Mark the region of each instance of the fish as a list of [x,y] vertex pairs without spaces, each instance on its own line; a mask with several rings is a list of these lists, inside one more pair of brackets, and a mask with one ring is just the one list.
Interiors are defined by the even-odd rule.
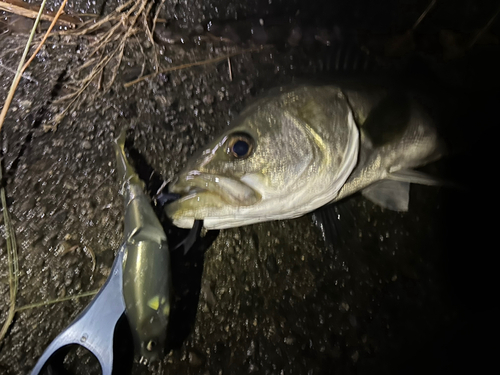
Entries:
[[133,336],[135,351],[140,358],[139,362],[145,364],[161,359],[164,353],[171,305],[172,289],[170,255],[165,232],[150,203],[150,199],[144,192],[144,184],[128,161],[125,151],[126,130],[123,130],[114,145],[117,163],[117,170],[122,186],[121,192],[124,198],[125,204],[124,232],[125,250],[123,264],[123,295],[125,303],[125,313]]
[[446,150],[432,119],[411,95],[397,89],[304,84],[276,88],[244,109],[231,126],[191,158],[169,186],[169,192],[180,194],[181,198],[167,206],[166,213],[177,227],[191,228],[195,220],[202,220],[205,229],[222,229],[269,221],[297,218],[328,204],[334,203],[359,191],[366,197],[381,206],[398,211],[408,211],[410,183],[437,185],[439,180],[414,170],[440,158]]

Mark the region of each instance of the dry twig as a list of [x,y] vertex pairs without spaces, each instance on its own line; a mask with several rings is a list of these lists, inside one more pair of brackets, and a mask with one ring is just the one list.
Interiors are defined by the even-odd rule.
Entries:
[[[17,246],[15,238],[15,233],[12,227],[9,216],[4,187],[1,187],[0,191],[3,210],[8,257],[9,269],[10,301],[10,306],[7,318],[0,332],[0,340],[4,337],[13,319],[15,312],[15,307],[18,285],[18,269]],[[0,132],[2,127],[9,107],[12,101],[15,92],[23,73],[36,55],[45,41],[48,35],[54,26],[62,12],[67,0],[64,0],[40,44],[30,59],[25,63],[26,58],[37,27],[41,18],[43,10],[47,1],[45,0],[41,4],[38,15],[35,21],[28,40],[13,81],[0,116]],[[0,167],[0,179],[1,177],[1,165]]]
[[469,43],[468,48],[472,48],[478,40],[488,29],[493,23],[496,18],[499,14],[500,12],[500,8],[497,9],[497,10],[489,20],[485,26],[479,30]]
[[13,81],[11,87],[9,91],[0,115],[0,131],[1,131],[8,109],[12,101],[17,87],[21,78],[23,71],[24,62],[29,51],[30,46],[34,36],[42,14],[44,8],[47,0],[43,0],[39,12],[39,17],[35,21],[26,45]]
[[129,87],[135,84],[148,79],[155,77],[156,75],[192,67],[210,64],[214,64],[227,59],[234,56],[240,55],[245,53],[261,51],[265,47],[257,47],[255,48],[250,48],[241,50],[221,56],[215,58],[183,64],[163,69],[158,72],[143,76],[136,79],[128,82],[124,84],[124,87]]
[[[27,4],[26,2],[18,0],[0,0],[0,10],[1,10],[24,17],[29,18],[36,19],[40,9],[40,7],[33,5]],[[57,23],[72,28],[76,27],[82,23],[82,20],[77,17],[70,16],[71,15],[64,15],[66,14],[57,16]],[[55,17],[55,14],[51,12],[46,11],[42,13],[42,14],[40,19],[44,21],[53,21]]]
[[[110,89],[115,80],[123,58],[125,48],[131,37],[139,31],[138,22],[140,18],[146,19],[153,5],[147,0],[129,1],[117,8],[109,15],[92,24],[86,24],[78,30],[65,32],[74,36],[83,35],[96,31],[104,27],[110,28],[98,36],[91,45],[91,50],[82,57],[87,61],[76,72],[90,67],[90,71],[81,80],[74,80],[68,84],[78,89],[54,102],[54,104],[70,101],[62,111],[56,115],[52,122],[43,126],[45,131],[56,130],[57,126],[72,108],[78,108],[84,101],[83,92],[99,77],[98,86],[102,88],[101,96]],[[104,69],[111,66],[109,75],[103,75]],[[113,45],[111,52],[108,48]]]
[[397,35],[389,40],[389,41],[386,45],[386,50],[385,52],[386,56],[396,57],[397,56],[402,56],[415,49],[414,35],[415,31],[420,24],[425,18],[431,10],[436,4],[437,0],[431,0],[431,1],[424,11],[421,14],[411,28],[407,30],[404,34]]
[[97,30],[110,21],[115,20],[121,16],[120,14],[123,10],[127,8],[132,4],[137,3],[137,0],[130,0],[125,3],[121,5],[108,15],[100,19],[96,22],[92,19],[87,21],[77,30],[71,30],[58,33],[61,35],[69,35],[80,36],[88,34]]
[[[16,70],[2,64],[0,60],[0,68],[12,73],[15,75],[16,74]],[[22,77],[23,78],[31,82],[33,82],[37,84],[39,84],[39,83],[36,79],[32,78],[29,74],[24,74],[23,72]]]
[[38,307],[46,306],[51,304],[77,299],[84,297],[93,296],[99,292],[99,289],[95,290],[93,290],[86,292],[81,293],[77,295],[72,296],[68,296],[51,300],[34,303],[19,307],[15,309],[15,312],[18,312],[31,309]]
[[151,32],[153,35],[156,27],[156,23],[160,21],[158,18],[160,12],[162,7],[163,7],[165,0],[161,0],[161,2],[159,6],[157,8],[153,20]]
[[432,0],[430,4],[428,6],[416,21],[413,26],[411,30],[415,30],[418,26],[423,20],[434,6],[436,4],[437,0]]
[[28,61],[24,64],[22,68],[22,72],[24,72],[38,53],[44,44],[53,28],[58,20],[62,14],[64,10],[64,8],[68,0],[63,0],[63,1],[56,14],[52,21],[52,22],[41,41],[36,49]]
[[149,29],[147,17],[152,7],[153,3],[152,1],[149,5],[143,18],[143,22],[145,31],[148,38],[151,44],[153,49],[154,67],[155,72],[158,72],[159,68],[159,63],[158,56],[157,56],[155,44],[153,36],[153,31]]

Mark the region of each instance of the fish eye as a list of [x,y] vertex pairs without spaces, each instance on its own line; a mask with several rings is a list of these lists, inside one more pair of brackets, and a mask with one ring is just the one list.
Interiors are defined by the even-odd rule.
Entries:
[[229,136],[228,146],[227,149],[227,153],[231,155],[236,158],[241,159],[248,157],[252,153],[253,149],[253,139],[248,135],[244,133],[236,133]]

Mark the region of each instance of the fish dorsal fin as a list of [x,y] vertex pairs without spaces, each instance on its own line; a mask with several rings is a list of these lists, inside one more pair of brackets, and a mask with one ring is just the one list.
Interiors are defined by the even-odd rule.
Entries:
[[408,211],[409,201],[409,193],[410,183],[402,181],[382,180],[377,182],[362,190],[362,195],[374,203],[384,208],[395,211],[404,212]]

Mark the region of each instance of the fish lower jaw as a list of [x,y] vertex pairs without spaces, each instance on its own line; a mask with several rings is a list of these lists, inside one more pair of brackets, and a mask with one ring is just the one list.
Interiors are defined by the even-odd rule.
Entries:
[[184,229],[190,229],[193,227],[195,220],[195,218],[193,217],[180,217],[182,218],[174,219],[173,220],[173,224],[177,227]]
[[169,188],[169,193],[172,193],[181,195],[181,198],[206,191],[207,190],[198,186],[187,185],[187,186],[172,185],[170,189]]

